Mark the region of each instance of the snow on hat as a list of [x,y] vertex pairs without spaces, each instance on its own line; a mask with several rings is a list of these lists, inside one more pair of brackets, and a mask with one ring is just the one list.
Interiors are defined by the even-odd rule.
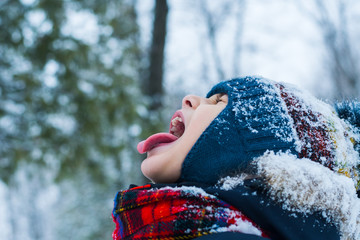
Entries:
[[354,150],[354,144],[359,137],[355,134],[352,128],[339,118],[334,109],[329,105],[315,98],[309,94],[298,90],[291,86],[274,82],[260,77],[244,77],[221,82],[213,87],[207,95],[209,97],[218,93],[226,93],[229,98],[227,106],[211,123],[198,139],[184,160],[179,181],[193,181],[214,184],[222,177],[237,171],[244,171],[252,160],[268,151],[279,152],[288,152],[296,155],[300,158],[308,158],[325,166],[334,171],[352,178],[357,189],[359,185],[359,153]]

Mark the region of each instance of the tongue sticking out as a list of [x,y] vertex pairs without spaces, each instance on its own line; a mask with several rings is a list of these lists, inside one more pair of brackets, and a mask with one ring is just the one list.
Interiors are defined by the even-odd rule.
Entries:
[[137,146],[137,149],[140,154],[146,153],[158,145],[164,143],[169,143],[174,141],[178,139],[179,138],[173,135],[174,134],[166,133],[158,133],[151,136],[145,140],[140,142]]

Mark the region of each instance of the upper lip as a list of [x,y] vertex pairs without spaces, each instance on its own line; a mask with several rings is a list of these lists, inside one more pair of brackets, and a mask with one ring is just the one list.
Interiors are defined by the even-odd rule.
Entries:
[[185,128],[185,119],[183,113],[182,114],[181,110],[179,110],[175,112],[170,121],[170,125],[169,130],[170,133],[173,126],[173,124],[172,120],[177,117],[181,118],[181,119],[183,123]]

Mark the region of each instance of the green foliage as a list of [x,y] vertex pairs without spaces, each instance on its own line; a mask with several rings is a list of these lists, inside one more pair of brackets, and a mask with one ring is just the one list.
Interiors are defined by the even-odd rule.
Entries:
[[[56,220],[54,226],[46,226],[52,229],[54,239],[102,239],[109,238],[114,227],[111,218],[111,200],[118,189],[140,177],[131,168],[138,167],[140,160],[134,150],[148,115],[144,101],[138,89],[141,64],[139,56],[143,55],[138,43],[139,35],[134,2],[126,0],[2,0],[0,4],[0,174],[0,180],[9,184],[9,189],[24,182],[16,182],[17,173],[24,172],[33,179],[57,180],[59,195],[55,210],[51,211]],[[31,186],[38,191],[28,196],[17,196],[24,200],[36,202],[52,183],[37,181],[39,186]],[[33,232],[43,235],[45,223],[32,219],[31,213],[28,217],[32,225]],[[41,213],[34,207],[31,212]],[[25,183],[37,182],[25,180]],[[155,125],[159,120],[153,119]],[[17,210],[13,209],[14,217]],[[18,229],[21,225],[12,227]]]
[[[84,169],[98,180],[106,180],[107,176],[103,166],[104,160],[111,161],[116,170],[120,170],[120,153],[123,149],[133,147],[138,133],[128,132],[136,126],[140,126],[137,108],[142,103],[137,89],[139,64],[138,29],[134,7],[131,2],[115,0],[99,1],[68,1],[38,0],[33,1],[5,0],[0,5],[0,156],[0,178],[7,183],[21,162],[32,162],[51,169],[56,172],[59,179],[75,176],[78,169]],[[93,33],[88,36],[81,35],[82,27],[86,27],[87,20],[93,23]],[[74,18],[80,20],[83,25],[73,25]]]

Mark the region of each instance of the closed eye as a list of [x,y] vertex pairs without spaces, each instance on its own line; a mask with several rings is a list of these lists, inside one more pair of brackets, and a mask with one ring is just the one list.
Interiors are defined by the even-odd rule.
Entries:
[[228,98],[227,94],[223,93],[219,93],[221,94],[216,94],[215,97],[216,97],[215,100],[216,104],[220,102],[226,103],[228,102]]

